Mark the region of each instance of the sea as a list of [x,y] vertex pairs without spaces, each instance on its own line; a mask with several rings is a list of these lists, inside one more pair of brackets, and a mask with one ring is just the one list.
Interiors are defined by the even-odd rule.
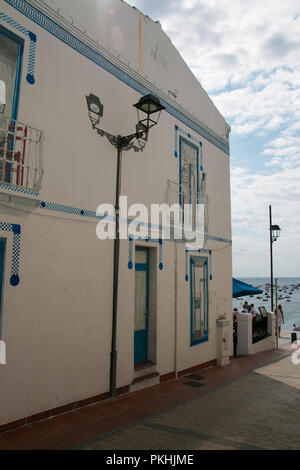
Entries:
[[[282,332],[287,331],[293,331],[293,324],[300,328],[300,278],[284,277],[282,278],[277,278],[278,292],[277,290],[278,298],[278,304],[281,304],[284,315],[285,321],[281,328]],[[265,306],[266,310],[270,311],[271,307],[270,290],[270,278],[260,277],[246,277],[248,278],[238,277],[238,279],[262,290],[264,294],[260,294],[252,296],[246,296],[233,299],[233,308],[237,308],[240,313],[244,301],[246,301],[250,304],[254,304],[256,310],[261,306]],[[274,305],[275,303],[275,279],[274,281]]]

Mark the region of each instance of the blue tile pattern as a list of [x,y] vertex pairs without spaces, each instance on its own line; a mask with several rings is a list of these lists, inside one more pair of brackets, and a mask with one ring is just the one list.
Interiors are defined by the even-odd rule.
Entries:
[[0,188],[7,190],[21,193],[26,194],[33,196],[39,196],[39,193],[32,190],[21,187],[13,186],[9,184],[1,183],[0,184]]
[[21,234],[21,226],[17,224],[13,224],[5,222],[0,222],[0,230],[13,232],[13,247],[12,260],[11,273],[10,282],[12,286],[16,286],[20,283],[19,272],[19,258],[20,254]]
[[29,49],[28,64],[26,80],[32,85],[35,83],[34,72],[35,74],[35,68],[36,46],[36,35],[28,30],[28,29],[24,27],[4,13],[5,12],[0,12],[0,20],[4,21],[15,29],[28,37],[30,42],[29,45]]

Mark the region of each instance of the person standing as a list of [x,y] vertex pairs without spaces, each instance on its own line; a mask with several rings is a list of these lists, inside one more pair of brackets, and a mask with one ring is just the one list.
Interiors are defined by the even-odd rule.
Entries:
[[280,337],[281,329],[282,324],[284,324],[284,315],[281,304],[280,306],[279,304],[278,307],[276,311],[277,319],[278,333],[278,337]]
[[253,320],[254,321],[256,320],[257,314],[257,313],[254,307],[254,304],[252,304],[250,305],[251,309],[250,313],[252,314]]

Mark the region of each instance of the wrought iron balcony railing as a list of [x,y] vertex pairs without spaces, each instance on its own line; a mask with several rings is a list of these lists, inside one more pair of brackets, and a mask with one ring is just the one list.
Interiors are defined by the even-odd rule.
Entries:
[[20,187],[36,192],[40,191],[43,174],[42,152],[44,137],[43,132],[28,125],[12,119],[4,115],[0,115],[0,182],[13,186]]

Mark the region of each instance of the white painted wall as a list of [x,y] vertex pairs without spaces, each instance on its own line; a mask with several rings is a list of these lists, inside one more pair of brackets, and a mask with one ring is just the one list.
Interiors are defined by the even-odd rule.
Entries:
[[[8,422],[71,402],[107,392],[109,388],[109,360],[111,336],[113,242],[96,239],[96,220],[38,209],[26,214],[0,203],[1,221],[21,224],[20,286],[13,287],[9,284],[12,246],[11,232],[1,232],[0,236],[7,237],[3,308],[3,335],[7,348],[7,364],[0,367],[0,424]],[[41,130],[45,133],[44,156],[44,177],[39,199],[94,211],[101,202],[114,202],[116,163],[116,151],[109,142],[92,131],[87,113],[85,95],[91,92],[99,95],[104,107],[103,128],[112,133],[128,134],[134,131],[137,115],[132,105],[141,98],[137,92],[49,34],[1,0],[3,11],[37,35],[36,83],[33,87],[26,82],[28,43],[25,44],[18,119]],[[212,280],[209,284],[209,341],[190,348],[190,283],[185,281],[185,251],[183,243],[178,245],[178,290],[175,297],[175,243],[163,241],[163,269],[157,271],[157,295],[156,344],[157,370],[162,376],[175,370],[175,341],[177,353],[176,369],[180,371],[217,358],[216,317],[225,313],[231,321],[231,245],[210,240],[205,248],[212,250]],[[178,181],[179,161],[174,156],[175,124],[203,142],[204,170],[207,175],[207,187],[209,199],[209,234],[231,240],[229,157],[164,111],[158,126],[152,130],[145,150],[141,155],[131,151],[123,152],[122,194],[128,195],[129,202],[160,203],[164,201],[168,179]],[[151,78],[163,87],[172,86],[179,90],[183,104],[202,119],[207,116],[207,124],[222,137],[225,123],[157,23],[142,16],[143,38],[143,72],[153,71]],[[118,356],[117,387],[131,384],[134,376],[133,351],[134,321],[134,270],[128,270],[128,240],[121,241],[117,342]],[[125,50],[137,59],[137,40],[133,25],[137,24],[139,13],[121,1],[98,2],[99,17],[94,14],[94,0],[89,0],[90,8],[82,8],[83,1],[59,1],[62,6],[72,5],[74,13],[96,33],[101,32],[100,39],[111,45],[110,33],[116,24],[124,32]],[[166,72],[148,55],[155,42],[161,40],[170,69]],[[107,16],[101,16],[104,3],[115,9],[116,15],[110,24]],[[175,332],[175,298],[177,298],[177,332]],[[157,243],[148,243],[150,247],[159,252]]]

